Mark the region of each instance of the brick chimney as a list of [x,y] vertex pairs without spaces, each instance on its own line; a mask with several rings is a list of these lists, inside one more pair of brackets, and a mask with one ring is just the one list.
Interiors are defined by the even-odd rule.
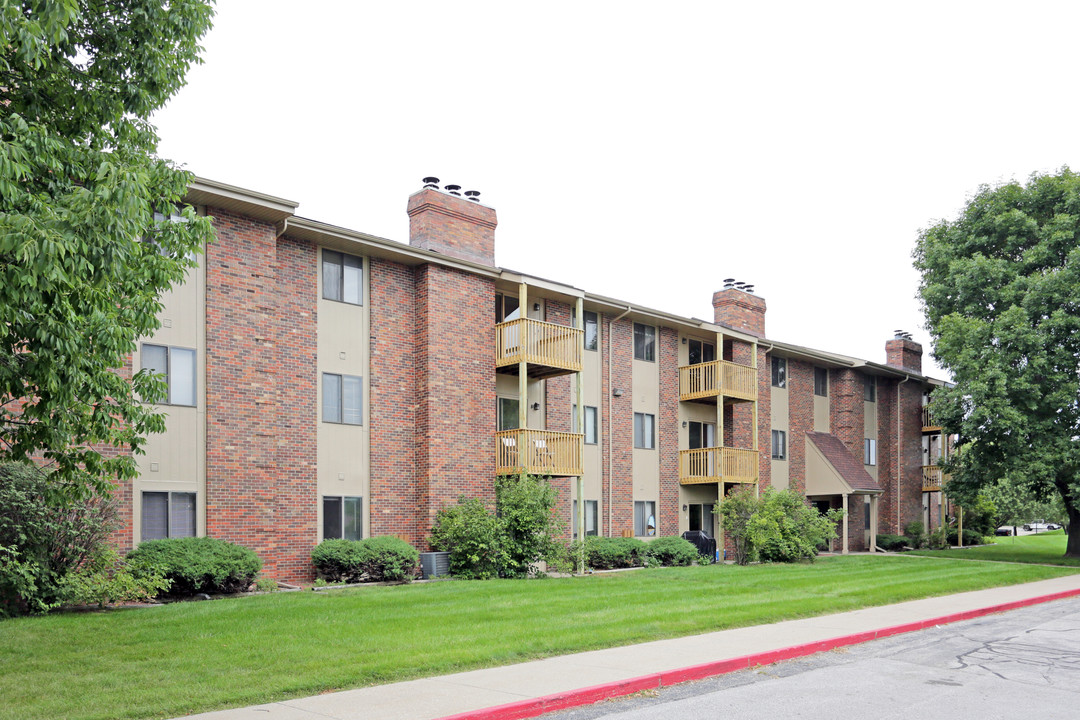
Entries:
[[[410,245],[479,264],[494,266],[494,233],[497,223],[495,210],[475,201],[437,190],[432,182],[423,189],[409,197],[407,212],[410,218]],[[446,186],[447,191],[458,191],[459,186]],[[471,191],[466,194],[475,197],[480,194]],[[437,178],[426,178],[425,183],[431,180],[437,183]]]
[[923,348],[920,344],[905,336],[898,336],[886,342],[886,364],[892,366],[920,373],[922,372],[922,360]]
[[714,309],[714,321],[719,324],[723,324],[759,337],[765,337],[765,321],[766,303],[764,298],[736,288],[727,288],[714,293],[712,302]]

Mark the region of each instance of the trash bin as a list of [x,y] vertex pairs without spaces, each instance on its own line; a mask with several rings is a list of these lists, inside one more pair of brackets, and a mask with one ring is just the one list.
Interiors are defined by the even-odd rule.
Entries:
[[695,546],[699,555],[707,557],[716,563],[717,553],[717,544],[715,539],[710,536],[706,531],[687,531],[681,536]]

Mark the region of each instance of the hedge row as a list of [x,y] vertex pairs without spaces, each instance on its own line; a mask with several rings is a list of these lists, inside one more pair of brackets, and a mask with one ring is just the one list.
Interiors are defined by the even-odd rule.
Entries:
[[410,582],[414,577],[419,561],[418,551],[408,543],[394,536],[380,536],[357,541],[338,539],[325,540],[312,551],[312,561],[320,578],[329,582],[344,582],[349,583],[391,581],[401,581]]

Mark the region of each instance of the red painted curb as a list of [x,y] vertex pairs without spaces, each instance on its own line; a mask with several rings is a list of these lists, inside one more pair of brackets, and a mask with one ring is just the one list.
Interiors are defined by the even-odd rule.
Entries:
[[851,634],[770,651],[716,661],[520,701],[493,707],[443,717],[438,720],[520,720],[559,710],[591,704],[607,699],[629,695],[638,692],[729,673],[882,638],[1066,598],[1080,596],[1080,588],[986,607],[864,632]]

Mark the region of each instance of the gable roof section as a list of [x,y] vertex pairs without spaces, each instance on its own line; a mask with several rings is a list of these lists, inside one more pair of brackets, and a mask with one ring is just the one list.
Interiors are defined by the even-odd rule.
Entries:
[[[812,477],[811,462],[807,462],[807,494],[835,494],[825,489],[846,486],[849,493],[862,494],[874,494],[883,492],[881,487],[865,469],[861,463],[836,436],[828,433],[807,432],[807,439],[821,455],[827,469],[833,477]],[[814,492],[814,486],[824,492]]]

